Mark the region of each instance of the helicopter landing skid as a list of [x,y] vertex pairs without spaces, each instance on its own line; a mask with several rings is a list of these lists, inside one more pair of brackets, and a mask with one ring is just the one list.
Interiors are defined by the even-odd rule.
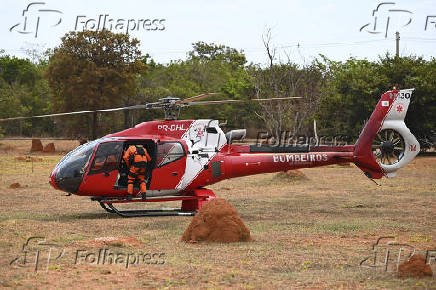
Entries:
[[[122,217],[141,217],[150,216],[148,217],[157,216],[193,216],[197,213],[194,211],[182,211],[181,209],[173,208],[166,209],[144,210],[119,210],[111,203],[103,204],[105,203],[100,203],[101,206],[107,211],[111,213],[115,213]],[[108,207],[105,206],[107,205]]]
[[[98,201],[101,207],[110,213],[115,213],[122,217],[141,217],[150,216],[148,217],[157,216],[194,216],[198,210],[200,210],[204,203],[215,198],[215,194],[211,190],[202,188],[194,190],[194,195],[180,196],[157,198],[150,198],[146,199],[138,198],[127,198],[123,199],[115,198],[91,198],[91,200]],[[154,209],[140,210],[119,210],[112,204],[119,203],[148,202],[157,202],[178,201],[181,200],[182,204],[181,208]]]

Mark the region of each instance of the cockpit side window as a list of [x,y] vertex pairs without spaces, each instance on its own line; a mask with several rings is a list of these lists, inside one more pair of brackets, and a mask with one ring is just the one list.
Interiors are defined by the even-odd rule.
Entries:
[[99,145],[96,152],[89,174],[96,174],[104,172],[110,172],[118,169],[121,156],[122,152],[123,144],[122,142],[107,142]]
[[181,143],[177,142],[165,142],[158,144],[157,153],[156,167],[161,167],[173,162],[185,156],[185,151]]

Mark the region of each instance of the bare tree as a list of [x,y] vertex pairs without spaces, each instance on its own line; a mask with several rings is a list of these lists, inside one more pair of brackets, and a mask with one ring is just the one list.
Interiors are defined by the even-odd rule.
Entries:
[[318,105],[318,88],[319,78],[317,75],[317,71],[313,65],[301,67],[291,61],[290,53],[285,53],[286,61],[281,61],[277,56],[277,48],[272,47],[271,40],[271,29],[263,37],[263,42],[268,58],[268,64],[266,68],[259,66],[254,67],[253,78],[256,97],[259,98],[303,97],[303,99],[296,101],[283,101],[259,102],[262,111],[255,114],[264,121],[268,131],[275,138],[280,138],[283,131],[292,129],[292,135],[299,134],[307,118],[312,114],[313,110]]

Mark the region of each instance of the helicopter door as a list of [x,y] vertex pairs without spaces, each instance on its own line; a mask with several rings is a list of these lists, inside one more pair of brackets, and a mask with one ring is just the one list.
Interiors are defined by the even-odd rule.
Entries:
[[86,192],[87,191],[95,193],[108,193],[113,191],[113,186],[117,178],[119,165],[122,157],[123,142],[115,141],[111,141],[99,144],[89,170],[80,189],[80,191]]
[[155,167],[152,172],[152,176],[151,180],[150,189],[154,190],[158,190],[175,189],[178,184],[183,176],[185,172],[186,162],[186,151],[184,146],[181,142],[175,141],[169,142],[161,142],[157,144],[157,151],[156,158]]

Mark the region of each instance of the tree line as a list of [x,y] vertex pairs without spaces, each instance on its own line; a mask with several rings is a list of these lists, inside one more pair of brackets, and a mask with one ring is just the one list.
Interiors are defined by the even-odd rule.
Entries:
[[[226,129],[247,128],[252,135],[257,131],[266,130],[274,137],[286,130],[294,134],[313,134],[312,124],[315,118],[322,135],[341,135],[356,138],[373,110],[381,94],[394,86],[398,88],[415,88],[406,121],[408,126],[426,147],[434,144],[436,132],[436,58],[427,60],[419,56],[394,57],[386,53],[373,62],[366,59],[349,58],[345,61],[334,61],[322,55],[305,65],[293,63],[290,56],[278,58],[268,33],[264,38],[265,53],[268,58],[268,64],[248,63],[243,51],[223,45],[200,42],[194,43],[185,60],[175,60],[165,64],[155,62],[148,54],[142,54],[139,49],[139,41],[124,34],[116,34],[105,30],[97,32],[89,31],[67,33],[59,46],[31,60],[12,56],[0,52],[0,118],[39,115],[62,112],[105,109],[154,102],[163,97],[169,96],[185,98],[207,92],[220,92],[214,99],[245,99],[291,97],[302,97],[296,101],[256,102],[189,107],[182,111],[180,118],[187,119],[212,118],[227,122]],[[49,136],[93,139],[117,130],[123,129],[144,121],[163,119],[163,112],[155,110],[138,110],[78,115],[5,122],[0,124],[0,134],[12,136]]]

